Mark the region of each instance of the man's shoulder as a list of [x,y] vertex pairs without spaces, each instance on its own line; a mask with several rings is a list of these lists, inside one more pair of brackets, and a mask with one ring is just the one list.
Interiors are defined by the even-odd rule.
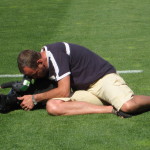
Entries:
[[48,44],[43,47],[47,47],[47,50],[54,51],[60,50],[64,50],[65,48],[65,46],[63,42],[55,42],[57,43]]

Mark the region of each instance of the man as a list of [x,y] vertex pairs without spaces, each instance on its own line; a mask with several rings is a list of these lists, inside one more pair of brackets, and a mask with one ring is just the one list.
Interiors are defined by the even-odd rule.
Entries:
[[[21,106],[24,110],[29,110],[33,109],[34,105],[42,101],[47,100],[46,108],[48,113],[54,115],[72,115],[94,113],[112,113],[114,107],[118,112],[123,112],[131,114],[150,110],[150,96],[140,96],[134,95],[133,91],[127,86],[125,82],[116,72],[115,68],[108,62],[99,56],[92,52],[86,48],[75,44],[66,43],[57,42],[59,43],[50,44],[42,48],[41,52],[37,52],[32,50],[25,50],[20,53],[18,57],[18,65],[20,72],[35,79],[40,78],[47,77],[57,82],[59,86],[49,91],[33,95],[25,95],[17,98],[22,101]],[[73,90],[75,94],[71,95],[71,90]]]

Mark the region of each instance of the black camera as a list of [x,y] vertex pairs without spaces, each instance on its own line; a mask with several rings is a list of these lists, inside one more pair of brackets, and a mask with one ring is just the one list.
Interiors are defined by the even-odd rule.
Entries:
[[[6,95],[2,94],[0,94],[0,113],[6,113],[12,110],[20,108],[20,105],[21,101],[20,101],[16,98],[24,95],[41,93],[52,89],[57,87],[57,83],[52,81],[47,78],[43,78],[34,80],[28,77],[29,76],[24,76],[22,80],[23,81],[10,82],[1,84],[1,87],[2,89],[7,88],[11,88],[10,92]],[[43,106],[43,103],[39,103],[40,104],[36,105],[36,108]]]
[[0,88],[1,87],[3,89],[7,88],[11,88],[10,92],[6,95],[2,94],[0,94],[0,113],[6,113],[12,109],[15,109],[19,107],[20,103],[17,99],[18,96],[22,96],[24,93],[25,92],[27,91],[31,84],[31,81],[32,79],[26,76],[24,76],[22,80],[23,81],[18,82],[20,81],[13,82],[9,82],[1,84]]
[[32,79],[27,76],[24,76],[22,81],[20,82],[16,81],[18,82],[10,82],[1,84],[1,88],[11,88],[15,91],[18,92],[22,92],[27,91],[31,83],[31,81]]

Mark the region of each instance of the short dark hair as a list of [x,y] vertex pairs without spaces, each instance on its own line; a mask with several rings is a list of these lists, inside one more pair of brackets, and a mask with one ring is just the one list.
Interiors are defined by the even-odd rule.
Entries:
[[21,54],[19,54],[17,59],[18,67],[21,73],[23,73],[23,69],[24,67],[28,67],[34,69],[36,69],[38,65],[37,62],[41,57],[41,56],[40,52],[39,52],[32,50],[24,50],[19,53]]

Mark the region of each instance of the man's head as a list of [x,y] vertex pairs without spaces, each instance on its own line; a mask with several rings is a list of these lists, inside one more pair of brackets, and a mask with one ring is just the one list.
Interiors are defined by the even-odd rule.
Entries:
[[22,73],[33,78],[40,78],[44,77],[47,73],[48,70],[47,69],[43,58],[40,52],[37,52],[33,50],[23,50],[18,56],[17,63],[18,61],[18,67],[21,73]]

